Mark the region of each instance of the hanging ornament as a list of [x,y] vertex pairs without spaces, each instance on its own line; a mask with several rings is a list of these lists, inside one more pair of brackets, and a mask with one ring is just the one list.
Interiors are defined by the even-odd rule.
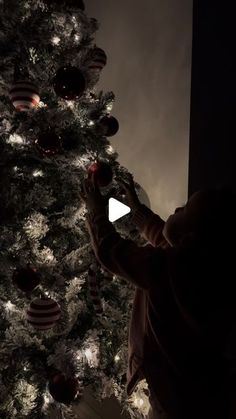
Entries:
[[48,298],[37,298],[32,301],[27,311],[27,320],[35,329],[40,330],[46,330],[52,328],[56,322],[60,319],[61,314],[61,310],[58,304],[55,300]]
[[80,137],[78,131],[73,130],[71,127],[66,127],[62,132],[62,146],[64,150],[69,151],[74,150],[77,148],[81,141],[80,142]]
[[56,134],[53,130],[49,130],[49,131],[41,133],[35,141],[36,145],[43,154],[51,156],[56,154],[60,151],[62,146],[61,137]]
[[74,7],[84,11],[85,10],[85,6],[83,0],[44,0],[44,3],[46,3],[48,7],[49,6],[54,6],[59,4],[60,5],[65,5],[68,7]]
[[112,170],[109,164],[106,163],[101,161],[98,161],[94,163],[88,168],[88,174],[89,178],[94,172],[95,176],[95,179],[100,187],[104,187],[108,185],[112,182],[113,174]]
[[96,47],[95,46],[91,52],[91,60],[88,66],[89,70],[94,71],[99,70],[97,71],[101,71],[106,64],[107,62],[107,57],[105,53],[101,48]]
[[40,101],[39,90],[35,83],[31,81],[27,80],[21,80],[14,82],[9,92],[10,99],[13,105],[17,111],[27,111],[37,107],[38,106]]
[[49,391],[51,395],[57,402],[65,404],[68,404],[74,401],[78,393],[79,388],[79,384],[77,379],[75,377],[67,378],[62,373],[58,372],[50,378],[49,383]]
[[39,285],[40,281],[40,276],[36,269],[31,268],[28,266],[27,268],[17,269],[13,274],[13,283],[21,290],[25,292],[30,292]]
[[112,116],[104,116],[99,122],[98,124],[101,128],[103,135],[108,136],[112,136],[116,134],[118,132],[119,128],[119,124],[116,118]]
[[81,71],[75,67],[69,66],[64,66],[59,69],[53,79],[53,86],[55,91],[58,96],[64,99],[69,100],[73,100],[77,99],[84,93],[86,86],[86,82],[84,77]]
[[103,312],[100,295],[99,288],[98,277],[97,272],[98,274],[99,265],[96,263],[92,263],[88,270],[88,285],[89,289],[90,297],[92,301],[96,314],[102,314]]

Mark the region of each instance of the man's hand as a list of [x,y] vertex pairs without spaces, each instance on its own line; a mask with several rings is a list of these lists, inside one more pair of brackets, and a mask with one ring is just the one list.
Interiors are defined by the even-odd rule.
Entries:
[[130,174],[128,174],[128,183],[127,183],[123,180],[119,178],[116,178],[117,182],[121,185],[122,185],[126,193],[126,195],[129,207],[133,210],[137,209],[141,204],[135,190],[135,184],[134,186],[133,176]]
[[85,178],[83,182],[82,181],[81,189],[79,195],[82,201],[86,204],[88,211],[92,211],[93,212],[97,210],[105,210],[107,203],[107,197],[102,196],[96,181],[95,175],[96,174],[92,173],[91,177]]

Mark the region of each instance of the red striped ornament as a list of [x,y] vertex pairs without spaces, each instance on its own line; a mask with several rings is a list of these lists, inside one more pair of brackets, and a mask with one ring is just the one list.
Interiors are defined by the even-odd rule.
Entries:
[[98,265],[95,263],[89,267],[88,272],[88,283],[90,295],[96,314],[101,314],[103,313],[103,309],[100,296],[100,292],[98,284],[98,275],[97,277]]
[[9,94],[10,95],[10,99],[12,102],[17,111],[27,111],[37,107],[40,101],[39,90],[37,86],[33,82],[29,81],[22,80],[20,81],[16,81],[12,87],[11,88]]
[[90,63],[88,67],[89,67],[89,70],[93,70],[91,71],[97,70],[101,71],[106,64],[107,62],[107,57],[105,53],[101,48],[95,47],[92,52],[92,58]]
[[37,298],[32,301],[28,310],[27,311],[27,320],[35,329],[42,330],[46,330],[52,328],[56,322],[60,319],[61,311],[60,307],[56,301],[52,299],[48,298]]

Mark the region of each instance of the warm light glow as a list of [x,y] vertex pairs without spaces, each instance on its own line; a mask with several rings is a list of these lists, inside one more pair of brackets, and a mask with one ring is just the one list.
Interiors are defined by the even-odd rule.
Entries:
[[88,348],[85,350],[85,354],[88,361],[92,361],[93,357],[93,356],[92,352],[90,348]]
[[115,358],[115,362],[118,362],[120,360],[120,356],[118,355],[116,355]]
[[80,36],[77,34],[74,35],[74,39],[76,42],[80,41]]
[[15,307],[15,305],[11,303],[10,299],[6,304],[5,302],[5,308],[10,311],[14,311]]
[[53,36],[53,39],[52,37],[51,42],[55,45],[59,45],[60,41],[60,38],[57,36]]
[[142,407],[142,406],[144,403],[143,399],[140,398],[136,396],[134,398],[134,405],[139,408]]
[[88,125],[91,126],[95,125],[94,124],[94,121],[90,120]]
[[70,109],[74,109],[75,107],[75,102],[73,101],[68,100],[66,103],[66,104]]
[[110,111],[112,110],[113,105],[112,104],[108,104],[106,107],[107,110]]
[[110,145],[109,144],[106,148],[107,153],[110,155],[112,155],[114,152],[114,150],[112,146]]
[[43,101],[40,101],[38,105],[38,107],[43,108],[43,107],[47,107],[47,103],[46,105]]
[[39,169],[35,169],[37,170],[34,170],[32,174],[33,174],[34,177],[42,177],[43,175],[43,171]]
[[8,138],[6,142],[12,144],[22,144],[24,143],[24,139],[19,135],[17,134],[13,134],[12,136],[11,134],[9,138]]

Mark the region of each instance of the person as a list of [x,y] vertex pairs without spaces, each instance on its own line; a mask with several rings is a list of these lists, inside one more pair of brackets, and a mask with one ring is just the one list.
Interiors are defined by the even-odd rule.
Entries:
[[166,222],[144,205],[140,203],[136,193],[132,176],[128,175],[128,182],[117,179],[126,192],[128,203],[132,211],[132,221],[149,244],[139,247],[131,240],[121,238],[108,218],[106,208],[106,198],[102,196],[93,174],[90,178],[84,180],[80,194],[88,209],[86,223],[95,255],[100,264],[111,273],[122,277],[134,284],[135,289],[129,333],[127,383],[127,396],[131,395],[141,379],[146,378],[149,387],[151,408],[149,415],[149,419],[210,419],[229,419],[229,365],[224,353],[227,340],[236,318],[233,291],[233,278],[229,271],[232,267],[233,255],[229,243],[231,231],[229,227],[234,228],[235,197],[227,188],[201,190],[194,193],[183,207],[177,208],[174,214],[170,215]]

